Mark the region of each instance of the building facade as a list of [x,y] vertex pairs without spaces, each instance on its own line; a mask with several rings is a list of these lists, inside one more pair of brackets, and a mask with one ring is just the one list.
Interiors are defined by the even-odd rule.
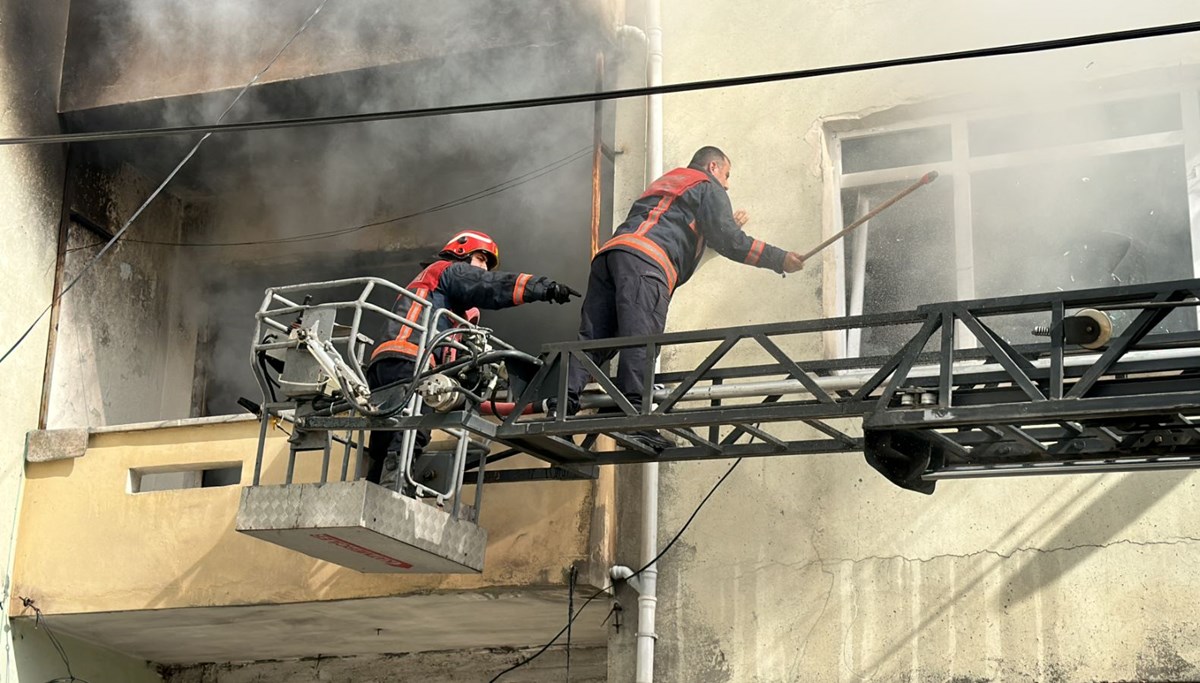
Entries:
[[[190,138],[0,148],[8,228],[1,233],[8,341],[49,310],[0,368],[7,419],[2,438],[4,681],[36,683],[66,676],[103,681],[485,681],[537,651],[565,625],[568,607],[607,585],[610,565],[640,566],[641,476],[637,468],[609,468],[594,482],[521,483],[490,489],[481,524],[490,531],[487,569],[479,576],[376,577],[334,567],[234,533],[238,488],[250,480],[256,429],[236,401],[254,389],[245,360],[252,313],[264,286],[366,273],[403,281],[453,227],[486,225],[501,242],[505,266],[583,285],[591,226],[615,226],[647,184],[647,103],[629,98],[612,104],[213,137],[136,225],[138,231],[85,274],[86,264],[196,141]],[[712,257],[672,301],[669,331],[902,310],[932,301],[1200,277],[1200,73],[1192,34],[1039,53],[940,63],[664,96],[662,149],[667,168],[684,165],[698,146],[719,145],[733,159],[732,202],[751,213],[748,233],[802,252],[924,173],[937,169],[939,179],[786,278]],[[741,462],[659,565],[655,678],[662,681],[1189,680],[1200,675],[1194,588],[1196,476],[1185,472],[953,481],[928,497],[893,487],[857,456],[794,456]],[[930,54],[1191,21],[1193,3],[1039,2],[857,2],[664,3],[656,20],[642,2],[448,4],[438,13],[332,0],[276,62],[229,120],[365,112],[646,85],[647,28],[661,27],[666,84]],[[210,122],[320,4],[278,11],[273,2],[2,2],[4,136]],[[633,680],[637,593],[622,584],[577,617],[570,654],[561,642],[502,680]],[[657,525],[660,546],[670,541],[731,462],[663,464]],[[785,348],[798,359],[886,353],[898,340],[885,334],[799,335]],[[500,333],[529,348],[573,335],[574,319],[521,309],[495,317]],[[26,463],[26,434],[44,428],[82,432],[82,448]],[[701,349],[662,356],[663,370],[690,370],[704,357]],[[268,475],[282,472],[283,433],[272,435]],[[57,288],[79,274],[80,286],[52,307]],[[1169,319],[1171,330],[1195,330],[1194,315]],[[354,228],[334,242],[310,236]],[[1027,334],[1018,319],[1005,332]]]
[[[1195,277],[1197,245],[1196,39],[1190,35],[1027,55],[962,61],[665,96],[663,107],[666,169],[684,164],[701,145],[716,144],[733,158],[732,204],[750,212],[749,233],[786,248],[805,251],[923,173],[938,169],[938,179],[787,279],[714,257],[673,299],[668,329],[683,330],[898,310],[936,301]],[[931,498],[892,487],[859,457],[817,456],[747,460],[732,474],[659,566],[656,681],[1181,680],[1197,676],[1196,623],[1187,604],[1196,478],[1187,472],[944,482]],[[1185,22],[1195,15],[1186,2],[1135,9],[1119,3],[908,2],[756,3],[753,13],[731,3],[662,4],[664,83],[866,62]],[[658,532],[662,543],[672,537],[731,463],[663,464]],[[799,360],[894,351],[896,339],[808,335],[789,348]],[[621,156],[617,169],[617,214],[645,185],[641,160]],[[610,680],[632,680],[632,628],[610,641]],[[662,359],[664,371],[694,368],[707,349]],[[625,564],[635,563],[635,544],[618,553]],[[1174,329],[1194,329],[1194,318],[1182,316]],[[626,511],[636,493],[617,502]],[[637,484],[620,478],[620,492]],[[632,590],[618,594],[631,606]]]

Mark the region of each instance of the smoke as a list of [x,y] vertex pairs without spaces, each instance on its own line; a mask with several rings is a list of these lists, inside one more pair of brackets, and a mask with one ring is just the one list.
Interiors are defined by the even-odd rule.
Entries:
[[[851,293],[856,271],[863,274],[863,310],[867,313],[907,309],[937,301],[1107,287],[1194,277],[1184,138],[1185,130],[1196,131],[1200,121],[1187,118],[1197,94],[1180,87],[1181,70],[1168,68],[1119,77],[1096,75],[1059,88],[999,89],[953,98],[936,118],[917,116],[907,124],[895,110],[883,116],[896,131],[846,139],[842,145],[842,165],[851,186],[854,174],[909,166],[941,169],[939,180],[870,222],[863,262],[861,243],[848,242],[847,291]],[[904,186],[905,181],[852,187],[841,194],[846,222]],[[996,323],[1010,341],[1032,343],[1031,328],[1049,320],[1010,317]],[[863,334],[863,352],[886,352],[907,338],[904,331]],[[1195,329],[1195,316],[1182,310],[1165,321],[1160,331]],[[1062,60],[1080,61],[1079,55],[1040,55],[1044,70],[1053,71]],[[1017,78],[1000,79],[1011,86]]]
[[[195,306],[194,316],[201,320],[199,372],[207,376],[203,413],[233,412],[237,395],[257,396],[246,362],[254,312],[266,286],[367,275],[407,284],[427,258],[456,230],[469,226],[490,232],[501,245],[502,268],[550,276],[582,289],[588,256],[591,192],[592,106],[581,105],[549,109],[212,136],[170,189],[193,206],[180,241],[191,243],[251,243],[236,247],[174,249],[172,259],[195,266],[201,277],[175,296],[176,306]],[[330,3],[225,119],[231,122],[382,111],[585,91],[594,88],[603,24],[573,5],[519,1],[439,3],[435,12],[425,4],[365,0]],[[129,103],[71,112],[67,120],[75,129],[173,125],[214,121],[244,83],[276,53],[318,3],[221,0],[210,3],[99,0],[73,5],[63,99],[75,105]],[[484,321],[508,340],[534,351],[544,342],[573,338],[578,322],[576,306],[485,314]],[[149,178],[160,177],[195,140],[155,140],[91,146],[85,156],[98,165],[131,164]],[[309,236],[415,214],[419,215],[321,240]],[[428,210],[496,186],[507,188],[443,210]],[[550,167],[550,171],[508,188],[503,183]]]

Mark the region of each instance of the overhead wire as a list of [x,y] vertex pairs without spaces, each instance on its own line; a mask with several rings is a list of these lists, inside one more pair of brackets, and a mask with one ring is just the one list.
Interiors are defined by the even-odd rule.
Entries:
[[[1056,39],[808,69],[579,94],[371,113],[232,123],[222,123],[226,115],[304,30],[329,0],[323,0],[269,62],[242,88],[214,124],[0,138],[0,145],[51,144],[101,141],[205,133],[97,254],[93,256],[0,359],[1,364],[24,341],[57,301],[73,288],[92,267],[113,246],[212,134],[420,118],[555,106],[763,84],[889,68],[1031,53],[1199,32],[1200,22],[1190,22]],[[450,202],[407,215],[327,232],[274,240],[216,243],[159,242],[147,240],[127,240],[132,242],[187,247],[243,246],[308,241],[343,235],[457,206],[508,189],[502,184]],[[738,458],[716,483],[677,533],[652,560],[628,577],[633,579],[655,563],[678,541],[701,509],[742,460]],[[562,636],[592,600],[612,588],[612,583],[586,599],[560,632],[532,656],[496,675],[491,682],[537,658]],[[68,668],[69,681],[79,681],[71,673],[67,655],[35,606],[39,620]],[[575,154],[561,161],[574,160]]]
[[[163,180],[126,220],[121,227],[96,254],[92,255],[76,275],[57,293],[46,307],[0,358],[0,363],[4,362],[11,354],[28,336],[61,299],[85,276],[105,253],[118,242],[133,223],[174,178],[188,161],[196,154],[202,144],[211,137],[212,133],[205,133],[190,149]],[[218,125],[245,94],[309,25],[329,0],[321,0],[321,2],[264,67],[257,72],[241,89],[217,119]]]
[[[222,120],[232,106],[308,25],[328,0],[324,0],[271,61],[242,90],[221,116],[216,124],[1,138],[0,145],[88,142],[198,133],[206,133],[148,199],[109,241],[0,358],[0,364],[19,346],[57,302],[122,235],[150,201],[159,193],[209,136],[215,133],[433,117],[456,114],[523,109],[697,91],[794,80],[888,68],[1030,53],[1199,32],[1200,21],[1173,24],[1039,41],[809,69],[687,82],[657,86],[504,101],[383,112],[223,124]],[[360,230],[371,226],[354,226]]]
[[[348,227],[291,237],[239,242],[189,242],[146,240],[126,237],[121,242],[162,246],[187,247],[217,247],[263,245],[319,240],[349,234],[374,227],[395,223],[465,205],[517,187],[549,174],[587,156],[592,149],[588,146],[555,161],[489,187],[449,201],[414,212]],[[68,253],[100,246],[106,242],[99,241],[94,243],[67,249]]]
[[[635,578],[657,563],[673,546],[681,537],[708,501],[743,460],[739,457],[735,460],[704,497],[674,536],[653,558],[629,576],[621,580],[627,582]],[[589,596],[568,620],[566,625],[549,641],[532,655],[502,671],[488,681],[494,683],[507,674],[530,663],[545,652],[566,633],[570,630],[573,623],[590,603],[599,596],[605,594],[614,587],[615,583],[610,584]]]
[[257,121],[43,135],[0,138],[0,145],[49,144],[72,142],[93,142],[202,133],[223,133],[436,117],[440,116],[537,108],[764,84],[890,68],[1002,56],[1008,56],[1200,32],[1200,21],[1188,22],[1029,42],[797,70],[683,82],[663,85],[510,100],[402,110]]
[[[538,179],[589,155],[593,148],[589,145],[553,162],[531,170],[470,194],[410,213],[352,226],[319,232],[293,236],[251,241],[199,242],[162,241],[127,238],[121,241],[132,243],[162,246],[189,247],[214,247],[251,246],[294,243],[318,240],[347,235],[367,229],[390,224],[462,206],[500,193]],[[75,247],[79,249],[88,247]]]

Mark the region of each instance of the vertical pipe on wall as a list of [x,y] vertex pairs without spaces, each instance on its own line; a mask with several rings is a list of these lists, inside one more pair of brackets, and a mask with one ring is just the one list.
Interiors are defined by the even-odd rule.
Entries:
[[38,421],[38,429],[46,429],[48,424],[55,358],[61,307],[59,296],[62,289],[65,275],[65,264],[69,238],[71,198],[73,194],[73,147],[66,144],[65,163],[60,216],[57,253],[51,303],[47,348],[43,372],[43,378]]
[[[648,96],[647,175],[650,180],[658,178],[663,172],[663,105],[662,94]],[[648,43],[648,87],[662,86],[663,47],[661,20],[661,0],[647,0],[647,28],[646,32]]]
[[[602,190],[601,182],[603,147],[603,102],[597,100],[594,104],[593,120],[592,181],[592,208],[590,238],[590,257],[594,257],[600,246],[600,233]],[[605,62],[603,52],[598,52],[596,59],[596,91],[601,92],[604,87]]]
[[[642,525],[642,562],[646,567],[641,576],[641,589],[638,600],[639,610],[636,655],[636,683],[652,683],[654,670],[655,628],[657,566],[653,561],[657,554],[659,463],[653,462],[642,465],[643,484]],[[647,141],[647,176],[650,181],[663,175],[663,108],[662,95],[651,95],[648,102]],[[652,88],[662,84],[663,48],[661,18],[661,0],[647,0],[648,84]]]

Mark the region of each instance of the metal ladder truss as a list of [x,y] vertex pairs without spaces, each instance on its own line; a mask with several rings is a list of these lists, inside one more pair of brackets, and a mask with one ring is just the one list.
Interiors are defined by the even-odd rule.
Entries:
[[[532,376],[511,386],[514,403],[499,424],[471,406],[446,412],[383,419],[318,411],[295,419],[310,430],[457,428],[508,447],[503,452],[465,458],[465,467],[481,482],[592,477],[596,465],[719,458],[863,452],[868,462],[898,486],[931,494],[938,479],[1037,474],[1187,468],[1200,466],[1200,347],[1194,316],[1200,280],[1183,281],[929,304],[912,311],[547,345]],[[646,347],[647,379],[638,411],[591,358],[635,346]],[[567,362],[579,362],[592,371],[597,388],[581,397],[584,410],[575,415],[522,414],[549,396],[564,404]],[[862,339],[893,339],[894,352],[854,358],[829,358],[823,353],[851,330],[861,330]],[[550,463],[551,468],[481,472],[488,463],[525,452]],[[653,374],[650,363],[660,353],[696,360],[693,370]],[[630,433],[650,428],[673,437],[675,445],[659,452]],[[610,437],[617,447],[597,448],[600,435]]]

